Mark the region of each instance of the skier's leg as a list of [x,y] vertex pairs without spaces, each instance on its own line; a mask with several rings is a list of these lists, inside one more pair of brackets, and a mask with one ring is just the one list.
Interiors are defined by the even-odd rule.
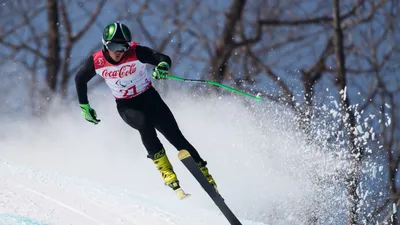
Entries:
[[173,190],[180,189],[179,182],[171,164],[160,141],[158,137],[155,129],[149,118],[142,111],[129,108],[119,109],[118,111],[123,120],[129,125],[133,128],[139,131],[143,143],[148,153],[148,158],[152,159],[157,168],[160,172],[163,179],[166,185],[170,186]]
[[152,119],[155,126],[178,151],[184,149],[188,151],[196,162],[202,172],[209,182],[217,189],[217,186],[214,179],[208,170],[207,166],[207,162],[202,159],[198,152],[189,142],[184,136],[181,131],[174,116],[169,108],[161,98],[157,92],[155,92],[155,96],[152,100]]
[[151,118],[156,129],[162,133],[163,135],[178,151],[184,149],[188,151],[196,162],[197,163],[205,161],[200,157],[198,151],[194,147],[184,136],[181,131],[173,114],[169,108],[161,98],[157,91],[152,92],[151,105],[151,110],[148,112]]
[[158,137],[155,129],[150,120],[142,111],[129,108],[125,108],[123,109],[119,109],[118,111],[122,119],[130,126],[135,129],[140,133],[141,139],[143,144],[146,149],[149,156],[153,155],[160,151],[163,147],[163,146]]

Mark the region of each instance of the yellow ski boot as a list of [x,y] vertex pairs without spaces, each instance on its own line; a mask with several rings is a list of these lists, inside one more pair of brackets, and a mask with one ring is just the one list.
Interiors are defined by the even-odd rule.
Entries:
[[171,164],[166,154],[164,149],[162,149],[162,150],[158,152],[151,157],[150,157],[153,161],[157,168],[160,172],[163,180],[164,180],[165,184],[173,189],[180,199],[183,199],[191,195],[186,193],[181,188],[179,182]]
[[205,160],[204,163],[200,162],[197,163],[198,166],[203,174],[211,185],[213,185],[217,192],[218,192],[217,185],[214,179],[210,173],[209,172],[208,168],[206,167],[207,163]]

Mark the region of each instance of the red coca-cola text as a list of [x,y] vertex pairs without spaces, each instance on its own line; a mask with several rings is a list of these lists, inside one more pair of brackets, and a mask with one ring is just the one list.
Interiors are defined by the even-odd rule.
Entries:
[[104,78],[115,78],[117,77],[122,78],[130,75],[134,73],[135,73],[136,69],[136,65],[134,62],[133,64],[127,65],[122,66],[119,70],[110,70],[112,71],[106,70],[108,69],[103,70],[102,75]]

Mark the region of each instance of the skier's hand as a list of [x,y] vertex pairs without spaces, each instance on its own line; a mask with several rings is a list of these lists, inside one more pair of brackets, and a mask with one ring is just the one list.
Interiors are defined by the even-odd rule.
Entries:
[[95,110],[91,108],[89,104],[80,104],[80,107],[82,110],[81,114],[85,117],[86,120],[94,124],[97,124],[101,121],[97,119],[97,115]]
[[160,62],[154,69],[153,76],[153,78],[158,80],[162,79],[166,79],[168,74],[169,67],[168,63],[164,62]]

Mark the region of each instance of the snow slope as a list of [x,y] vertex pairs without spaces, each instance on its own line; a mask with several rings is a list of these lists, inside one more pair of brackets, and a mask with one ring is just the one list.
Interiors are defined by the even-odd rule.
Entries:
[[[164,186],[158,173],[151,161],[147,159],[138,134],[122,122],[115,109],[115,105],[109,91],[90,93],[91,104],[97,111],[101,123],[95,126],[87,122],[81,117],[79,108],[75,104],[53,107],[49,117],[41,121],[29,119],[7,120],[0,130],[0,224],[59,225],[75,224],[84,225],[138,225],[229,224],[216,207],[176,157],[177,151],[160,135],[184,189],[194,196],[181,202],[168,187]],[[309,224],[311,219],[319,224],[341,224],[345,220],[343,204],[345,200],[342,187],[333,180],[324,180],[343,166],[340,161],[331,158],[323,147],[309,142],[294,128],[290,113],[265,102],[247,106],[233,98],[200,98],[183,93],[165,96],[184,134],[209,164],[209,170],[213,174],[228,205],[244,224],[252,225],[273,224]]]

